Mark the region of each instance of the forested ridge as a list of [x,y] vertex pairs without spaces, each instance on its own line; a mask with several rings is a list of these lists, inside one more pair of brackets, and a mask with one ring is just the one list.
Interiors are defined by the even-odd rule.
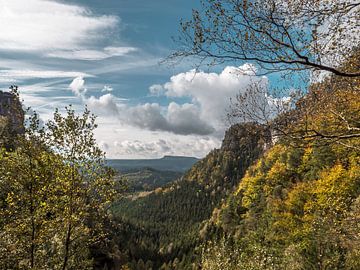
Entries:
[[[115,205],[115,213],[143,231],[127,244],[134,246],[128,254],[130,269],[188,269],[359,269],[359,229],[360,163],[359,138],[356,134],[360,121],[360,100],[358,79],[347,79],[332,76],[311,85],[309,93],[298,100],[295,107],[284,115],[280,115],[273,121],[279,121],[283,134],[271,132],[266,126],[252,123],[234,125],[227,131],[221,148],[213,151],[205,158],[197,163],[178,181],[155,191],[149,195],[135,200],[125,200]],[[359,57],[356,52],[353,57]]]
[[132,231],[138,231],[134,234],[127,232],[128,238],[123,238],[121,231],[114,236],[120,238],[119,243],[128,257],[130,269],[136,269],[144,263],[152,266],[156,269],[163,268],[191,269],[197,265],[196,247],[200,244],[199,233],[203,223],[210,218],[212,212],[231,192],[245,172],[246,168],[256,160],[268,145],[269,132],[258,124],[235,125],[227,131],[221,148],[212,151],[205,158],[194,165],[180,180],[158,189],[146,196],[135,199],[125,198],[113,205],[113,216],[132,225]]
[[[203,245],[201,264],[203,269],[360,269],[359,239],[360,229],[359,225],[360,177],[360,138],[357,132],[360,127],[360,89],[359,79],[347,79],[331,76],[321,82],[311,85],[310,92],[297,102],[296,107],[285,117],[291,117],[291,121],[277,141],[256,163],[249,167],[245,175],[240,181],[236,189],[219,208],[215,209],[211,218],[202,229],[203,237],[208,241]],[[350,61],[358,61],[359,55],[357,50],[352,56]]]

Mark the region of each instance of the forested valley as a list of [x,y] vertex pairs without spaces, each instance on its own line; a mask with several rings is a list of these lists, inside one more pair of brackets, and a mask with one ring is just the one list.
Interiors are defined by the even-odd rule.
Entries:
[[[31,118],[28,127],[14,139],[8,133],[14,132],[3,122],[3,149],[1,157],[1,235],[1,264],[3,269],[25,268],[57,269],[64,265],[70,269],[90,268],[92,264],[97,269],[324,269],[357,269],[360,265],[359,248],[359,217],[360,175],[359,138],[353,135],[343,140],[326,140],[321,137],[294,139],[288,136],[281,136],[275,142],[270,130],[263,125],[252,123],[234,125],[227,131],[221,148],[212,151],[178,179],[149,188],[143,196],[129,195],[144,192],[143,188],[130,190],[125,177],[114,177],[115,172],[105,166],[104,157],[90,135],[95,125],[89,112],[77,117],[70,107],[65,117],[55,111],[54,120],[49,122],[46,130],[40,127],[36,114]],[[316,95],[315,101],[309,93],[298,103],[311,103],[311,112],[307,112],[308,124],[326,134],[336,134],[347,127],[341,118],[331,116],[323,109],[340,111],[357,129],[360,115],[359,83],[345,79],[330,78],[311,87]],[[303,118],[294,119],[287,132],[302,132]],[[324,93],[324,87],[331,82],[333,91]],[[87,144],[76,145],[80,137]],[[72,241],[67,242],[69,232]]]
[[[227,113],[229,123],[220,148],[214,149],[201,160],[191,159],[192,165],[186,172],[145,168],[118,172],[95,141],[96,117],[86,108],[77,113],[71,105],[61,111],[56,109],[51,119],[45,122],[32,110],[23,110],[17,86],[11,86],[6,102],[0,104],[4,112],[0,116],[0,269],[123,270],[264,270],[360,269],[360,86],[359,3],[355,1],[270,0],[266,2],[254,0],[204,0],[199,11],[194,9],[192,20],[181,22],[180,47],[167,61],[187,58],[210,67],[227,63],[250,63],[255,66],[254,76],[270,76],[278,71],[285,90],[271,86],[270,78],[265,84],[255,80],[246,90],[233,99]],[[292,88],[294,82],[300,85],[299,89]]]

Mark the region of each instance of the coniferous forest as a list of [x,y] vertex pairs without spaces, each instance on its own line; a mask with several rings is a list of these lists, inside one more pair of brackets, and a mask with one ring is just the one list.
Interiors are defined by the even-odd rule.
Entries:
[[[255,0],[204,0],[199,10],[194,9],[190,20],[181,22],[180,32],[176,41],[180,48],[164,62],[189,59],[198,65],[220,66],[226,63],[248,62],[257,67],[255,73],[264,76],[279,72],[281,83],[296,82],[300,87],[282,89],[256,81],[232,100],[227,112],[228,126],[219,149],[214,149],[184,172],[149,168],[130,169],[122,172],[112,167],[95,139],[96,117],[86,108],[79,113],[70,105],[62,112],[56,109],[51,119],[43,123],[38,113],[23,109],[17,86],[10,86],[11,101],[0,105],[0,176],[0,269],[41,269],[151,270],[201,270],[291,270],[360,269],[360,46],[356,39],[360,34],[360,2],[344,0],[271,0],[266,2]],[[342,42],[347,35],[351,42]]]

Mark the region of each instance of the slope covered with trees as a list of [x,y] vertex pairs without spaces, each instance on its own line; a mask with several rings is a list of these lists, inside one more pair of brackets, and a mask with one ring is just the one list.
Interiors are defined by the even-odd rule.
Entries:
[[294,111],[294,121],[287,127],[287,131],[280,141],[252,166],[248,170],[235,191],[220,208],[215,210],[211,219],[204,228],[206,236],[211,239],[203,248],[202,269],[358,269],[360,265],[359,243],[360,159],[360,139],[358,132],[360,125],[360,86],[357,79],[328,78],[322,82],[313,85],[310,93],[299,102],[300,110],[304,109],[303,102],[313,105],[306,108],[306,118]]
[[[359,2],[348,0],[311,1],[303,0],[267,1],[249,0],[204,0],[201,7],[193,12],[192,19],[182,22],[178,49],[169,59],[177,59],[187,57],[198,59],[196,66],[253,63],[256,75],[279,72],[283,85],[289,89],[300,82],[299,91],[282,92],[275,86],[253,84],[243,93],[238,94],[229,115],[241,121],[252,121],[264,124],[272,131],[276,144],[248,169],[245,175],[239,182],[236,189],[219,208],[215,208],[209,221],[202,227],[200,237],[207,243],[202,246],[200,269],[360,269],[359,245],[360,153],[360,105]],[[275,98],[274,106],[269,106],[269,97]],[[260,94],[267,99],[258,99]]]
[[[356,269],[360,268],[359,240],[360,160],[360,86],[358,78],[346,78],[332,75],[310,85],[308,92],[294,103],[291,109],[280,114],[265,125],[255,124],[238,124],[229,129],[225,136],[221,149],[212,151],[207,157],[194,165],[181,180],[137,200],[125,200],[118,203],[114,210],[119,219],[137,229],[136,238],[129,234],[124,246],[128,256],[127,266],[133,269],[275,269]],[[356,49],[349,59],[343,63],[345,71],[347,64],[352,68],[359,57]],[[275,137],[271,138],[269,129],[276,130]]]
[[202,160],[197,163],[180,179],[174,183],[156,190],[147,196],[134,199],[125,198],[115,204],[113,208],[114,216],[119,219],[120,223],[130,223],[132,231],[125,233],[128,237],[123,237],[124,231],[119,231],[114,237],[119,239],[118,244],[128,256],[130,269],[142,269],[139,265],[145,264],[152,265],[154,269],[170,269],[192,269],[195,258],[194,249],[200,243],[199,232],[203,222],[209,219],[214,208],[220,205],[221,201],[230,193],[244,174],[246,169],[259,157],[268,144],[269,132],[259,125],[251,124],[243,125],[236,125],[227,131],[221,148],[212,151]]
[[122,171],[118,172],[117,177],[125,179],[127,183],[128,187],[127,191],[132,192],[151,191],[155,189],[166,185],[174,181],[184,175],[180,172],[174,171],[162,171],[151,168],[144,168],[142,169],[135,169],[124,172]]

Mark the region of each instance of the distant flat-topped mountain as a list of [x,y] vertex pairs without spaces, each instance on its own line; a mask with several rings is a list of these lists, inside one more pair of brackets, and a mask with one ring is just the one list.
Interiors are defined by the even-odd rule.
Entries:
[[164,156],[163,158],[157,159],[107,159],[107,165],[121,172],[124,172],[135,169],[150,168],[163,171],[171,171],[184,172],[191,168],[199,159],[193,157],[175,156]]

